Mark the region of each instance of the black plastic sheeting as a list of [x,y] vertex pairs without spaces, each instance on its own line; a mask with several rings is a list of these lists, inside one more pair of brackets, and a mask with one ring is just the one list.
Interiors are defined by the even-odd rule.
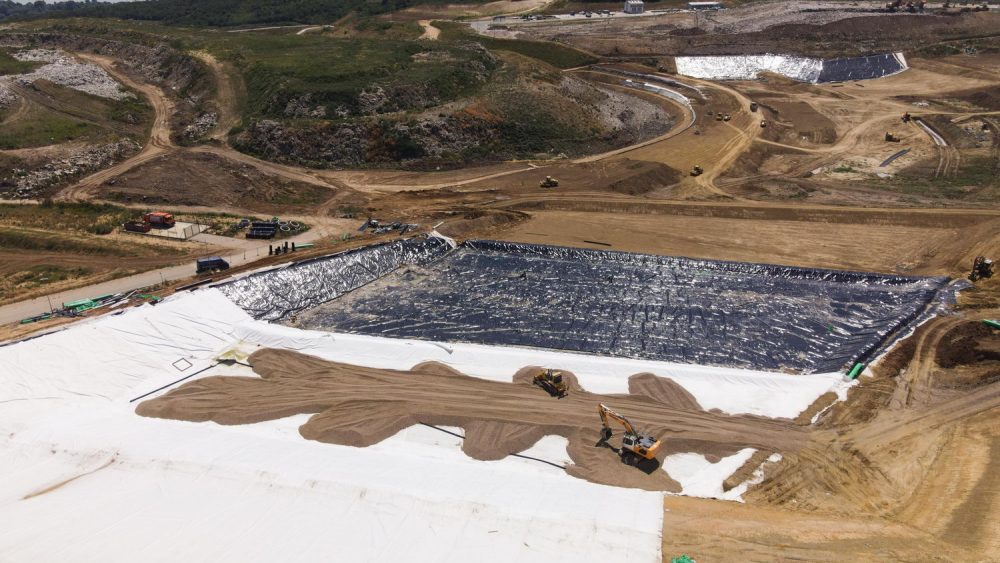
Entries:
[[[901,277],[876,274],[704,260],[489,241],[469,241],[428,267],[407,267],[379,281],[298,315],[297,326],[380,336],[535,347],[665,361],[811,373],[837,371],[873,356],[890,335],[897,335],[936,306],[948,278]],[[270,305],[267,297],[251,299],[257,318],[278,318],[289,311],[299,311],[363,284],[403,263],[402,250],[394,247],[323,263],[324,280],[309,289],[265,282],[283,292],[279,305]],[[264,273],[254,280],[237,282],[248,296],[263,287],[264,279],[283,275],[281,271]],[[425,263],[447,251],[433,246],[418,253]]]
[[230,299],[256,319],[272,321],[281,320],[306,309],[317,306],[386,275],[404,264],[425,264],[445,254],[451,247],[439,237],[405,240],[365,247],[334,255],[298,262],[280,269],[261,272],[215,286]]
[[891,54],[880,54],[861,57],[843,58],[824,60],[818,79],[819,83],[872,79],[879,78],[901,72],[906,68],[899,55]]

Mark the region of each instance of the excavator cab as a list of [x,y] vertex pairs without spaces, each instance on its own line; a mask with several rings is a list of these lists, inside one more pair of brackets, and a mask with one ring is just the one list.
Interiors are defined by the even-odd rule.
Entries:
[[537,385],[554,397],[561,398],[565,397],[568,393],[568,385],[564,380],[562,372],[550,369],[543,369],[533,379],[533,383]]

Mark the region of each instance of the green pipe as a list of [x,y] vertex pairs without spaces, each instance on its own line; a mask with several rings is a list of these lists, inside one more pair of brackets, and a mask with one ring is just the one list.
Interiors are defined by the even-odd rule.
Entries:
[[856,379],[860,374],[863,370],[865,366],[862,363],[858,362],[852,368],[847,375],[850,379]]
[[987,320],[989,319],[981,321],[985,324],[985,325],[995,329],[1000,329],[1000,322],[999,322],[995,320]]

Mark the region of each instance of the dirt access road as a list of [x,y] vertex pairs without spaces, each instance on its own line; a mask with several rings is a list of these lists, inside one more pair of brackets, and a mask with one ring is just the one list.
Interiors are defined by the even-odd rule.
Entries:
[[118,164],[90,175],[73,185],[61,191],[54,199],[61,200],[81,200],[92,199],[98,187],[106,181],[115,177],[132,168],[175,149],[170,137],[170,127],[169,120],[174,110],[174,102],[157,87],[137,82],[113,68],[114,62],[112,58],[97,55],[77,53],[78,58],[99,65],[128,87],[139,92],[147,99],[154,109],[154,119],[149,138],[141,151],[136,155]]
[[[170,119],[174,105],[171,99],[157,86],[138,83],[116,68],[113,59],[96,55],[78,54],[83,59],[99,65],[127,86],[140,92],[148,99],[155,111],[155,117],[148,142],[139,154],[116,165],[91,175],[62,190],[54,199],[69,201],[84,201],[96,199],[98,189],[104,182],[138,166],[168,153],[188,151],[210,153],[254,167],[265,173],[293,180],[330,188],[339,187],[333,182],[321,179],[307,169],[279,165],[254,158],[226,147],[204,146],[189,149],[175,145],[170,137]],[[232,103],[223,103],[224,110],[215,134],[224,138],[226,124],[234,124],[238,119],[232,109]],[[235,95],[235,90],[229,78],[219,75],[220,92]],[[221,73],[225,72],[217,62],[208,64],[212,70]],[[202,53],[199,58],[207,62],[214,61]]]
[[[50,311],[52,306],[58,307],[63,303],[102,295],[121,293],[191,278],[196,275],[193,260],[188,263],[151,270],[141,273],[104,282],[89,285],[44,296],[0,306],[0,325],[19,322],[20,320]],[[246,243],[242,248],[220,252],[233,268],[249,264],[268,257],[268,244],[251,241],[242,241]],[[332,231],[326,228],[314,228],[302,234],[282,240],[280,242],[310,243],[339,234],[340,230]],[[289,255],[289,259],[293,259],[296,255]],[[213,238],[208,244],[216,242]]]
[[431,20],[425,20],[419,20],[418,23],[424,30],[419,39],[424,40],[438,40],[440,34],[440,30],[432,25]]

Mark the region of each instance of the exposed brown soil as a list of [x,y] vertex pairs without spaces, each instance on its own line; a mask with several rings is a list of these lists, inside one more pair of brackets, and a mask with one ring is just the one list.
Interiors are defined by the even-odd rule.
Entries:
[[[156,88],[144,89],[158,115],[148,150],[127,163],[80,183],[66,195],[86,200],[103,181],[124,174],[165,152],[209,153],[226,160],[225,171],[248,165],[264,175],[333,190],[349,187],[365,197],[354,204],[387,219],[437,224],[448,234],[703,257],[903,273],[965,275],[974,255],[1000,256],[1000,220],[994,199],[968,200],[977,188],[964,174],[976,148],[938,149],[926,134],[899,121],[902,112],[930,116],[947,135],[952,121],[975,115],[994,120],[1000,57],[994,54],[923,59],[910,48],[958,36],[951,49],[996,33],[997,15],[856,18],[823,25],[793,25],[740,34],[707,30],[706,15],[683,14],[652,18],[619,18],[601,25],[532,23],[532,32],[651,66],[628,65],[632,70],[673,69],[668,53],[800,52],[836,56],[904,47],[912,69],[878,81],[813,86],[770,76],[752,83],[689,82],[707,92],[708,101],[695,100],[699,118],[692,129],[632,149],[576,161],[514,162],[474,169],[434,172],[304,170],[262,162],[219,145],[180,150],[163,137],[173,102]],[[596,402],[603,400],[666,437],[664,454],[694,450],[714,460],[749,445],[761,453],[728,481],[731,487],[767,452],[782,452],[785,460],[766,469],[766,481],[747,492],[747,505],[671,497],[665,499],[664,557],[686,552],[700,560],[995,560],[1000,548],[1000,498],[997,491],[1000,396],[991,337],[972,325],[981,318],[1000,317],[1000,280],[984,280],[961,297],[962,316],[936,318],[897,346],[809,431],[796,424],[706,413],[672,381],[633,376],[628,397],[601,397],[578,390],[560,401],[529,385],[481,382],[434,363],[408,373],[326,364],[284,372],[285,358],[256,366],[264,378],[214,378],[193,382],[138,408],[179,418],[240,424],[300,411],[315,414],[301,432],[311,438],[359,446],[417,421],[465,427],[467,454],[492,460],[527,447],[542,433],[569,436],[570,473],[597,482],[674,491],[678,486],[664,471],[644,472],[622,467],[613,451],[597,446]],[[943,179],[923,189],[876,174],[932,178],[944,168]],[[336,199],[316,207],[317,217],[337,214],[341,204]],[[883,169],[878,163],[901,147],[911,153]],[[827,395],[795,421],[801,423],[829,405]],[[561,187],[549,191],[537,187],[544,175],[557,176]],[[732,112],[732,122],[717,123],[707,110]],[[751,114],[746,107],[752,98],[774,108]],[[881,138],[887,130],[900,134],[905,142],[890,145]],[[707,169],[700,177],[686,175],[695,163]],[[237,190],[211,195],[230,202]],[[763,114],[776,126],[758,127]]]
[[[519,28],[527,38],[557,40],[594,53],[610,57],[632,56],[751,54],[793,52],[810,56],[833,57],[912,49],[945,41],[994,36],[1000,16],[995,13],[973,13],[951,16],[863,14],[817,25],[811,24],[820,14],[805,14],[800,23],[780,23],[780,18],[772,18],[778,25],[756,22],[755,27],[741,33],[747,22],[739,21],[741,9],[735,9],[729,14],[694,14],[688,13],[646,18],[613,18],[596,25],[589,21],[558,21],[539,23]],[[714,20],[729,19],[730,25],[713,25]]]
[[953,93],[951,97],[970,103],[978,107],[986,110],[995,111],[1000,110],[1000,92],[995,88],[980,88],[976,89]]
[[543,203],[545,210],[531,211],[531,219],[517,225],[503,233],[503,238],[523,242],[576,246],[609,248],[618,250],[744,261],[902,273],[935,273],[945,271],[962,272],[969,266],[964,259],[982,239],[968,238],[973,226],[946,226],[950,219],[927,217],[924,224],[910,223],[905,225],[858,214],[814,214],[801,210],[780,214],[774,209],[756,211],[748,208],[731,209],[718,207],[694,207],[674,206],[659,208],[654,204],[620,206],[611,202],[550,202]]
[[469,378],[443,366],[424,363],[407,372],[346,365],[286,351],[266,349],[251,355],[250,363],[261,378],[216,376],[189,382],[157,398],[141,403],[135,411],[144,416],[226,424],[248,424],[305,413],[314,414],[299,430],[306,439],[358,447],[373,445],[416,423],[465,427],[464,452],[478,459],[498,459],[524,450],[546,434],[562,435],[570,441],[568,452],[574,464],[567,472],[598,483],[678,492],[677,484],[653,462],[639,469],[624,468],[615,451],[621,435],[620,427],[608,445],[601,442],[597,405],[603,401],[632,419],[633,423],[665,441],[662,457],[676,452],[699,452],[714,460],[748,446],[769,451],[794,451],[808,439],[804,428],[794,423],[751,416],[731,416],[702,410],[690,395],[669,380],[642,373],[630,378],[630,395],[599,395],[580,390],[570,373],[569,378],[574,388],[567,398],[556,399],[526,381],[529,367],[516,373],[512,384]]
[[750,479],[755,471],[759,469],[764,462],[772,455],[772,452],[758,450],[752,454],[750,458],[738,469],[723,482],[723,490],[728,491],[736,487]]
[[941,340],[935,354],[935,362],[941,369],[935,369],[932,376],[935,387],[955,389],[964,389],[977,387],[1000,381],[1000,331],[986,326],[980,322],[969,321],[956,326],[946,333]]
[[214,154],[176,152],[157,157],[101,184],[97,197],[117,202],[156,205],[168,204],[175,205],[218,207],[234,207],[256,211],[275,213],[314,208],[318,205],[336,197],[340,191],[263,173],[254,167],[229,160]]
[[768,100],[761,102],[768,111],[767,118],[771,120],[764,132],[764,138],[771,140],[789,143],[798,143],[802,141],[813,144],[831,144],[836,140],[837,136],[835,125],[830,119],[820,113],[806,101]]
[[935,359],[938,365],[944,368],[951,368],[961,365],[968,365],[986,362],[1000,362],[1000,331],[987,326],[980,322],[967,322],[957,326],[948,332],[937,349]]

